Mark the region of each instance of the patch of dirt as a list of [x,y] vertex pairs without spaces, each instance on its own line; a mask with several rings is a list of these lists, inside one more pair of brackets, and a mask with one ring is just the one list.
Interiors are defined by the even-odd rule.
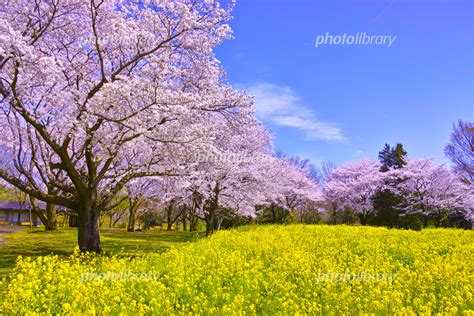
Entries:
[[0,226],[0,234],[13,233],[11,232],[21,231],[22,229],[22,227],[16,226]]

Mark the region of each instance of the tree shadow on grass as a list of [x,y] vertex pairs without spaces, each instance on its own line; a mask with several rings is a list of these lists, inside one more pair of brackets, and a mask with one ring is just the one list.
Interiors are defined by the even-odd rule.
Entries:
[[184,244],[188,242],[193,242],[205,235],[201,233],[177,232],[108,232],[101,234],[102,246],[105,253],[111,254],[118,253],[133,256],[134,252],[149,253],[161,253],[169,249],[170,247]]
[[[54,231],[46,231],[39,229],[4,235],[4,244],[0,246],[0,278],[6,276],[13,270],[18,256],[29,257],[35,258],[40,256],[55,255],[65,258],[73,254],[77,246],[77,229],[71,228],[67,228]],[[105,256],[131,257],[131,258],[143,255],[145,253],[163,253],[173,246],[177,246],[196,241],[206,235],[202,232],[175,232],[157,231],[135,232],[127,232],[124,230],[101,230],[101,238],[103,251]]]

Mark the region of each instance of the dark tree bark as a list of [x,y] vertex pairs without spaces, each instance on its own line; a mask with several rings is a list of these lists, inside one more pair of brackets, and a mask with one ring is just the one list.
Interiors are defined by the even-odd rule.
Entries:
[[129,216],[127,230],[129,232],[133,232],[135,231],[136,213],[142,202],[141,196],[137,198],[129,198]]
[[100,238],[98,222],[100,210],[95,204],[96,199],[95,192],[88,191],[88,196],[84,197],[80,199],[77,207],[78,219],[78,244],[81,252],[90,252],[101,253],[102,251],[100,243]]
[[45,212],[46,214],[46,219],[45,223],[43,223],[45,226],[45,230],[50,231],[57,230],[57,221],[56,210],[56,206],[50,203],[47,203]]
[[198,215],[197,210],[202,204],[203,200],[203,198],[201,194],[197,191],[193,191],[192,199],[192,203],[191,207],[189,211],[190,231],[191,232],[197,231],[197,226],[200,219],[204,219]]
[[18,209],[17,220],[17,225],[21,225],[21,210],[22,212],[21,207],[19,211]]
[[132,209],[130,209],[129,219],[128,220],[127,231],[130,232],[134,232],[135,230],[135,211]]
[[[173,224],[174,224],[182,217],[185,210],[183,206],[177,207],[176,204],[172,200],[165,209],[167,221],[167,231],[171,231],[172,229]],[[179,226],[179,221],[176,225]],[[175,229],[178,230],[178,227]]]
[[128,232],[134,232],[135,230],[135,217],[136,213],[134,208],[132,207],[130,207],[129,211],[129,215],[127,229]]
[[206,229],[206,236],[208,236],[214,233],[215,219],[215,212],[212,208],[208,209],[207,213],[205,217]]
[[44,226],[46,231],[52,231],[57,229],[57,224],[56,207],[55,205],[51,203],[47,203],[45,211],[40,210],[38,206],[37,207],[36,199],[30,196],[31,207],[34,214],[36,214]]
[[194,215],[193,214],[190,218],[189,229],[190,233],[191,232],[197,231],[198,217]]
[[337,203],[335,202],[331,202],[331,221],[333,225],[335,225],[337,224],[338,212]]
[[219,203],[219,195],[220,191],[219,184],[217,184],[214,189],[214,194],[212,198],[208,201],[205,214],[204,219],[206,223],[206,236],[210,236],[209,235],[214,233],[214,230],[216,226],[216,213],[218,209]]
[[186,214],[183,214],[182,217],[183,231],[186,231],[187,229],[187,223]]
[[171,231],[171,228],[174,222],[173,221],[172,216],[173,208],[171,204],[166,208],[167,218],[167,231]]
[[101,253],[100,239],[98,223],[98,217],[97,212],[93,211],[91,208],[86,211],[79,212],[78,221],[78,241],[79,247],[82,252],[90,252]]

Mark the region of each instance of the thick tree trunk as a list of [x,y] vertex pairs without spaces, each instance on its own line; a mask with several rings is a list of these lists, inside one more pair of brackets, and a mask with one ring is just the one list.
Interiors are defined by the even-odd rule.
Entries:
[[127,229],[128,232],[134,232],[135,230],[136,215],[137,211],[140,206],[142,202],[141,198],[135,198],[133,199],[129,199],[129,203],[130,207],[129,208],[129,217]]
[[136,211],[137,210],[138,202],[133,199],[129,198],[129,215],[127,229],[128,232],[134,232],[135,230]]
[[41,211],[37,205],[36,200],[30,196],[31,207],[33,212],[40,220],[44,226],[46,231],[50,231],[58,229],[57,228],[57,219],[55,205],[48,203],[47,203],[45,212]]
[[79,206],[78,213],[78,241],[79,247],[82,252],[93,252],[100,253],[101,251],[100,239],[98,223],[98,210],[94,210],[92,206],[85,204]]
[[210,219],[207,219],[207,217],[205,221],[206,223],[206,236],[208,236],[212,234],[213,232],[213,224]]
[[336,202],[332,202],[331,205],[331,209],[332,213],[331,211],[332,221],[333,225],[336,225],[337,223],[338,211],[337,204]]
[[44,222],[45,226],[45,231],[53,231],[57,230],[57,226],[54,224],[48,221],[45,224]]
[[50,231],[57,230],[57,221],[56,210],[55,205],[48,203],[47,203],[45,212],[46,214],[46,220],[44,224],[45,226],[45,230]]
[[187,229],[187,223],[186,216],[183,215],[182,221],[183,225],[183,231],[186,231]]
[[209,208],[207,213],[209,213],[205,216],[206,228],[206,236],[208,236],[214,233],[215,221],[215,211],[213,208]]
[[129,215],[127,229],[128,232],[134,232],[135,230],[135,211],[136,211],[134,207],[130,207],[129,211]]
[[216,211],[218,210],[219,204],[219,195],[220,191],[219,184],[216,184],[213,191],[214,191],[214,195],[212,199],[211,199],[208,207],[206,211],[205,221],[206,223],[206,236],[210,236],[209,235],[214,233],[214,230],[216,226]]
[[18,212],[17,219],[17,225],[21,225],[21,208]]
[[193,215],[190,219],[190,225],[189,230],[190,232],[197,231],[197,227],[198,219],[197,217]]
[[[171,204],[170,205],[166,207],[167,225],[167,231],[172,231],[172,226],[176,223],[175,231],[179,231],[180,217],[182,216],[183,212],[182,210],[172,208],[176,205]],[[175,210],[179,211],[177,214]]]
[[172,207],[170,206],[168,206],[167,211],[167,231],[171,231],[173,229],[171,229],[173,224],[172,217]]
[[365,226],[367,222],[367,214],[361,213],[357,215],[359,215],[360,224],[363,226]]
[[287,218],[289,217],[291,210],[292,209],[285,210],[287,209],[282,208],[281,215],[280,223],[283,224],[285,224],[287,222]]
[[222,223],[224,219],[224,217],[220,217],[222,218],[217,218],[216,223],[216,230],[219,231],[221,227]]

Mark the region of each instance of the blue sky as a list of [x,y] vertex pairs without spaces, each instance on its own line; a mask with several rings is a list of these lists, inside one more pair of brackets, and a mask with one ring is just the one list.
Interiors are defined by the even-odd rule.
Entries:
[[[275,135],[276,148],[291,154],[309,158],[316,163],[327,158],[337,164],[365,157],[376,158],[385,143],[402,142],[412,158],[433,157],[439,162],[447,162],[442,149],[448,141],[453,122],[459,118],[474,121],[474,30],[473,1],[455,0],[379,0],[352,1],[342,0],[237,0],[231,24],[236,39],[224,43],[215,51],[227,72],[229,81],[256,96],[257,115]],[[396,36],[392,45],[315,45],[317,35],[355,35],[359,32],[372,36]]]

